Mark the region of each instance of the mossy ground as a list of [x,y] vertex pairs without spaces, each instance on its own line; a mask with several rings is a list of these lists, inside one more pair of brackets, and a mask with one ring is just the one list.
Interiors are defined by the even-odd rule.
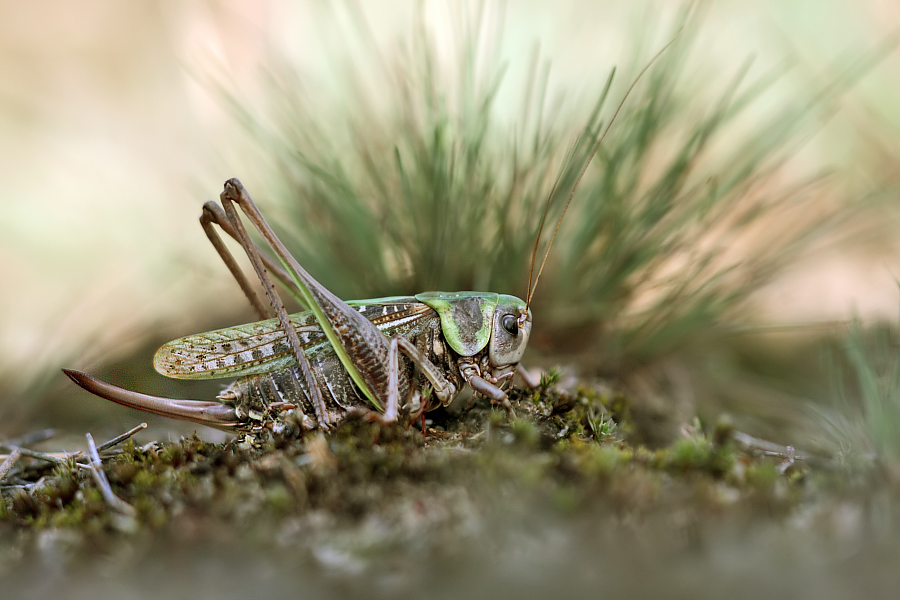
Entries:
[[[424,437],[420,426],[387,425],[352,419],[328,434],[310,433],[300,439],[270,439],[255,445],[236,440],[218,445],[191,436],[174,443],[137,446],[131,441],[102,465],[115,494],[136,509],[136,517],[118,514],[105,503],[89,472],[73,464],[54,467],[22,460],[15,476],[21,488],[5,487],[0,508],[0,531],[8,543],[2,574],[22,576],[16,565],[43,564],[52,559],[64,573],[96,572],[99,563],[112,574],[146,574],[180,555],[169,574],[225,552],[242,566],[244,584],[279,564],[273,583],[304,574],[304,581],[351,590],[412,591],[436,579],[458,585],[506,573],[516,587],[544,572],[540,580],[589,583],[601,573],[677,556],[680,561],[712,552],[725,538],[743,553],[763,531],[794,544],[794,534],[814,548],[820,541],[867,535],[874,496],[867,481],[853,481],[843,472],[756,453],[736,444],[729,425],[691,426],[668,448],[650,449],[636,442],[626,396],[584,387],[569,395],[552,389],[513,393],[514,417],[480,404],[460,415],[434,413]],[[894,502],[882,499],[882,513],[895,514]],[[95,566],[87,571],[75,566],[86,560]],[[234,574],[224,567],[224,580]]]

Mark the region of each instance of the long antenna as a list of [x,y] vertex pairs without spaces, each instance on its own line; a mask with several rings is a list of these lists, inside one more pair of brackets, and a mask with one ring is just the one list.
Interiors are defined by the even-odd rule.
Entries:
[[679,28],[674,37],[661,49],[657,53],[638,74],[626,92],[602,134],[594,146],[587,160],[581,169],[555,228],[553,235],[540,265],[537,275],[531,283],[537,253],[541,236],[551,203],[561,178],[561,171],[546,202],[535,243],[529,276],[528,293],[526,300],[526,309],[530,304],[548,257],[565,215],[577,189],[588,167],[592,161],[601,144],[607,135],[630,94],[642,77],[661,55],[673,44],[680,34],[683,28]]

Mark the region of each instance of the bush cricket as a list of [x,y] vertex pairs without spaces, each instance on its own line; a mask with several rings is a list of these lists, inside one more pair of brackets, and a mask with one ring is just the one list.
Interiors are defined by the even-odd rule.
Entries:
[[[252,432],[267,428],[278,432],[293,423],[301,430],[326,429],[341,421],[348,412],[365,408],[378,410],[379,419],[389,423],[398,419],[401,407],[414,416],[454,400],[465,385],[510,409],[504,388],[515,373],[531,332],[531,314],[523,300],[495,293],[462,292],[454,293],[430,292],[414,296],[343,302],[308,274],[286,250],[238,179],[226,181],[220,204],[206,203],[201,221],[205,231],[262,319],[268,316],[263,305],[216,232],[214,224],[236,239],[246,252],[274,310],[276,318],[176,339],[160,348],[153,361],[160,374],[182,379],[238,377],[214,402],[159,398],[119,388],[84,373],[65,369],[67,375],[86,390],[126,406],[235,432]],[[311,310],[288,315],[271,279],[269,271]],[[238,205],[276,254],[278,264],[251,241],[234,205]]]
[[[404,414],[415,419],[426,411],[452,402],[467,383],[476,392],[512,411],[505,389],[519,368],[533,323],[529,305],[562,220],[587,168],[637,82],[673,39],[649,62],[633,81],[602,134],[589,129],[586,134],[595,140],[575,180],[536,276],[534,270],[541,235],[556,188],[548,197],[535,240],[526,302],[514,296],[476,292],[427,292],[408,297],[394,297],[345,302],[336,297],[303,269],[274,233],[238,179],[228,180],[220,197],[221,205],[207,201],[200,220],[205,232],[260,317],[261,321],[181,338],[165,344],[156,354],[153,365],[160,374],[180,379],[238,378],[212,401],[181,400],[161,398],[119,388],[87,374],[64,368],[65,374],[87,391],[125,406],[238,433],[253,434],[267,431],[284,434],[331,428],[351,413],[362,411],[383,422],[395,422]],[[244,249],[276,315],[273,319],[215,230],[216,224]],[[310,310],[288,315],[269,273]],[[274,253],[276,261],[252,242],[234,205],[238,206]]]

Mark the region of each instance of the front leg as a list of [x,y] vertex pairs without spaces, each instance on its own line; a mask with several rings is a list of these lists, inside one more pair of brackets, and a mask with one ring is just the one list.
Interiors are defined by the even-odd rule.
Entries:
[[[474,392],[491,399],[492,402],[497,403],[503,406],[507,413],[512,414],[512,407],[508,399],[506,392],[493,383],[482,377],[481,370],[476,362],[470,358],[463,358],[460,362],[460,371],[466,381],[470,386]],[[469,400],[469,406],[470,408],[475,398]]]
[[469,384],[475,392],[480,394],[489,398],[494,402],[501,404],[508,413],[512,413],[512,408],[507,395],[504,391],[497,387],[478,375],[472,375],[468,381]]
[[540,370],[536,375],[518,364],[514,372],[517,376],[518,375],[528,389],[535,389],[540,386],[541,378],[541,374]]

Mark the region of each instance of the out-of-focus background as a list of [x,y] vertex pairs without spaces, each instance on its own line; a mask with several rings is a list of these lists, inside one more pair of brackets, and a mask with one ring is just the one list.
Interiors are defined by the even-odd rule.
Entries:
[[[541,64],[550,64],[547,98],[560,94],[569,105],[593,103],[611,67],[618,65],[628,77],[666,41],[680,7],[671,2],[539,2],[454,6],[439,3],[387,2],[355,5],[321,2],[88,2],[8,5],[0,29],[0,174],[3,180],[0,219],[0,434],[11,435],[54,419],[46,415],[70,397],[87,402],[58,371],[62,365],[91,370],[115,364],[151,343],[252,318],[252,314],[196,223],[202,201],[216,197],[225,178],[239,176],[251,192],[272,190],[263,150],[251,144],[230,103],[236,99],[249,111],[270,92],[266,86],[286,63],[312,105],[321,101],[324,120],[340,113],[342,74],[350,65],[365,75],[409,45],[420,22],[439,63],[452,64],[462,23],[480,11],[490,49],[507,69],[493,105],[500,121],[514,121],[529,74],[537,47]],[[704,5],[687,79],[699,98],[707,95],[706,82],[721,89],[745,61],[752,57],[751,74],[787,73],[758,99],[735,130],[753,133],[755,118],[837,78],[842,68],[858,75],[833,95],[815,127],[802,134],[788,164],[805,178],[825,174],[824,205],[834,196],[883,202],[873,216],[832,230],[833,239],[846,234],[854,243],[816,245],[759,290],[743,309],[756,325],[781,327],[820,322],[895,319],[899,297],[895,279],[900,268],[894,231],[896,207],[888,196],[897,179],[895,134],[900,126],[900,57],[888,49],[900,20],[896,5],[880,1],[750,2],[729,0]],[[134,415],[99,402],[79,422],[88,424],[110,410],[127,423]],[[367,88],[373,106],[381,101],[377,85]],[[810,201],[807,211],[827,210]],[[302,237],[303,223],[289,225]]]
[[[493,2],[120,1],[5,3],[0,28],[0,441],[53,425],[60,432],[43,446],[54,451],[83,448],[85,431],[105,440],[146,419],[138,444],[190,434],[196,428],[137,413],[90,396],[63,377],[60,367],[78,368],[144,392],[199,399],[214,397],[220,382],[172,382],[152,372],[153,349],[175,337],[252,320],[254,315],[199,227],[200,208],[233,176],[241,179],[304,266],[344,298],[466,287],[525,295],[529,257],[543,202],[561,172],[562,194],[633,79],[661,47],[676,39],[637,85],[581,183],[535,296],[529,366],[562,366],[561,389],[581,384],[628,398],[627,445],[604,439],[596,455],[635,477],[610,478],[611,465],[594,464],[600,509],[574,512],[566,456],[560,453],[554,485],[529,480],[522,499],[488,460],[484,476],[498,491],[485,506],[430,479],[400,478],[401,489],[422,487],[430,508],[402,496],[385,516],[301,505],[292,515],[267,504],[243,523],[246,539],[216,525],[244,517],[167,499],[167,510],[182,516],[158,537],[151,522],[136,533],[98,532],[19,519],[3,530],[22,542],[1,545],[0,560],[20,597],[46,597],[64,587],[71,597],[220,594],[226,597],[274,589],[396,595],[396,590],[539,593],[580,588],[692,596],[872,597],[897,590],[897,483],[900,479],[900,372],[895,327],[900,310],[898,224],[900,101],[900,7],[886,0]],[[686,467],[645,476],[653,445],[718,446],[729,426],[820,456],[810,469],[788,449],[761,468],[739,461],[715,479]],[[252,468],[269,473],[266,458],[223,470],[234,490]],[[360,496],[344,503],[381,506],[377,476]],[[418,575],[407,579],[367,567],[370,556]],[[421,456],[470,450],[429,445]],[[521,459],[540,461],[557,450],[543,448]],[[587,446],[575,438],[564,449],[573,457]],[[68,552],[87,557],[88,568],[74,568]],[[215,442],[228,436],[204,429],[198,435]],[[612,67],[618,68],[605,101],[600,103]]]

